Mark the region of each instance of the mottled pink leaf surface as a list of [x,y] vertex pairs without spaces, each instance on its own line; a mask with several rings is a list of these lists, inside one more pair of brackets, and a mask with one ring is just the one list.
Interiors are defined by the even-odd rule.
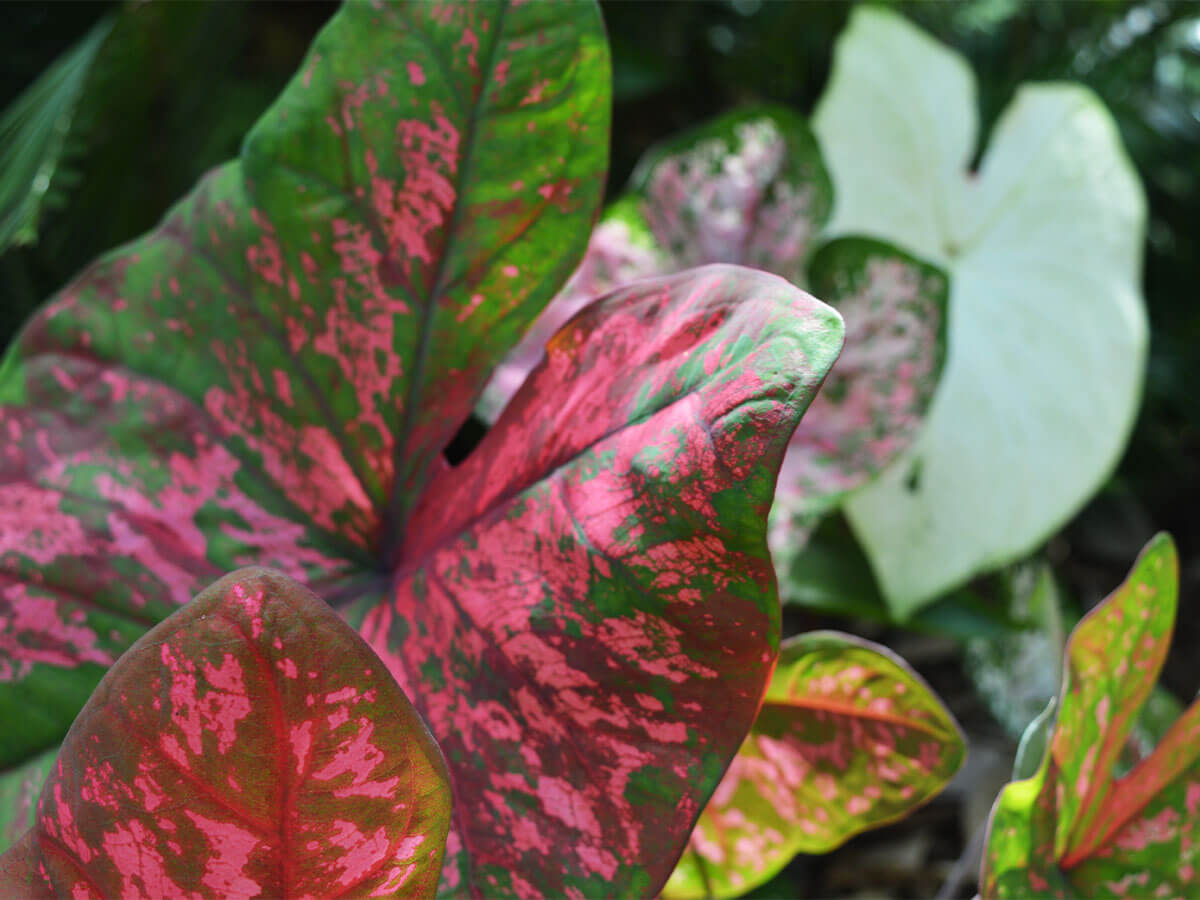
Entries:
[[241,159],[213,172],[148,235],[94,263],[31,321],[6,359],[0,379],[0,723],[20,717],[24,728],[0,732],[0,766],[17,762],[60,739],[103,672],[138,636],[224,572],[248,564],[269,565],[304,581],[330,600],[382,589],[405,547],[410,511],[428,477],[445,467],[439,454],[468,414],[491,369],[578,263],[599,201],[606,166],[609,67],[601,20],[591,4],[350,3],[325,27],[295,79],[247,137]]
[[1054,896],[1185,898],[1196,896],[1200,885],[1200,704],[1195,702],[1177,720],[1150,755],[1118,778],[1116,768],[1140,709],[1153,688],[1168,650],[1177,606],[1178,557],[1170,537],[1160,534],[1145,548],[1126,581],[1079,623],[1069,639],[1058,717],[1040,768],[1032,778],[1007,785],[995,803],[981,878],[981,894],[987,898]]
[[424,724],[377,656],[323,601],[278,571],[249,568],[226,576],[136,642],[107,673],[71,728],[40,796],[35,826],[0,868],[0,896],[40,892],[57,897],[248,897],[433,896],[438,881],[450,815],[450,786],[444,762]]
[[954,719],[925,684],[902,660],[875,644],[835,632],[813,632],[785,641],[755,724],[697,823],[687,850],[663,892],[674,900],[735,897],[770,879],[798,853],[827,853],[861,831],[895,821],[939,792],[965,759],[965,741]]
[[781,107],[734,112],[651,150],[634,175],[632,193],[614,205],[594,232],[583,262],[568,284],[492,377],[478,411],[491,422],[541,357],[546,339],[592,297],[634,280],[706,263],[735,262],[767,270],[806,288],[839,310],[846,321],[846,347],[822,392],[796,432],[779,481],[771,540],[781,573],[804,545],[811,526],[854,490],[871,480],[913,443],[931,403],[944,360],[948,279],[941,271],[891,245],[865,238],[843,238],[815,249],[831,205],[832,190],[816,142],[803,119]]
[[471,457],[430,485],[413,519],[412,562],[399,572],[393,602],[368,611],[361,630],[418,705],[445,752],[459,798],[449,845],[445,889],[471,888],[484,896],[654,895],[669,875],[697,816],[752,723],[779,641],[779,608],[764,530],[777,470],[791,432],[839,349],[841,330],[836,314],[777,277],[729,266],[713,266],[632,286],[587,307],[550,340],[545,358]]

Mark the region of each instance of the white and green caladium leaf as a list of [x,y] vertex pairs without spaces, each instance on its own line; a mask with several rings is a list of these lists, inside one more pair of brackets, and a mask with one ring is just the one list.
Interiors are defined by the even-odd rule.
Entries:
[[1144,193],[1107,110],[1088,89],[1067,83],[1024,86],[997,123],[978,173],[968,171],[978,134],[974,79],[965,61],[892,13],[860,7],[837,44],[830,85],[813,120],[836,191],[830,234],[867,234],[897,244],[950,272],[948,360],[923,432],[908,453],[847,502],[846,510],[895,614],[904,617],[979,572],[1026,555],[1077,511],[1116,464],[1138,409],[1148,330],[1139,283],[1145,215]]

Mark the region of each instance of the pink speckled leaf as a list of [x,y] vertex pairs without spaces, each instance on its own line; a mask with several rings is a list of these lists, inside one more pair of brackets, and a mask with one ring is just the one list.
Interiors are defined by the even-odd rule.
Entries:
[[768,880],[797,853],[827,853],[859,832],[897,820],[939,792],[965,759],[965,741],[952,716],[920,678],[902,660],[876,644],[834,632],[811,632],[786,641],[755,724],[698,822],[686,851],[663,894],[676,900],[735,897]]
[[786,107],[747,108],[720,117],[650,150],[633,177],[634,188],[643,198],[643,211],[652,234],[677,268],[712,262],[742,263],[780,275],[795,283],[803,284],[806,259],[819,230],[829,215],[833,192],[820,152],[807,122]]
[[1145,548],[1126,581],[1079,623],[1069,639],[1059,714],[1042,767],[1033,779],[1009,784],[996,801],[981,880],[984,897],[1054,896],[1064,884],[1076,895],[1102,897],[1194,897],[1200,887],[1200,704],[1196,702],[1178,718],[1152,753],[1121,777],[1116,777],[1119,761],[1140,709],[1155,684],[1168,649],[1177,606],[1178,557],[1170,537],[1160,534]]
[[593,4],[350,2],[323,30],[299,73],[246,139],[241,159],[212,172],[152,233],[93,264],[27,326],[0,372],[0,721],[22,721],[22,729],[0,728],[0,766],[16,763],[59,739],[103,672],[133,640],[222,573],[245,564],[267,564],[305,581],[329,599],[378,591],[404,552],[410,513],[428,477],[446,467],[439,454],[467,415],[494,365],[577,265],[599,201],[607,159],[608,59],[600,16]]
[[118,897],[238,897],[433,896],[440,871],[450,814],[450,788],[444,761],[423,723],[381,661],[320,599],[280,572],[247,568],[225,577],[141,638],[111,667],[71,728],[39,799],[36,825],[0,866],[0,896],[15,896],[29,878],[50,896]]
[[789,447],[781,472],[772,519],[772,549],[781,571],[788,571],[792,557],[804,546],[807,530],[855,489],[862,486],[907,450],[919,431],[937,385],[945,355],[946,311],[949,281],[941,271],[891,245],[874,240],[850,237],[829,242],[815,253],[808,268],[810,289],[844,315],[847,332],[847,345]]
[[653,896],[665,882],[698,814],[751,725],[779,644],[779,607],[764,527],[777,469],[792,430],[838,352],[842,329],[837,314],[777,277],[731,266],[712,266],[627,287],[585,308],[549,341],[547,354],[471,457],[433,483],[414,516],[412,562],[399,573],[393,603],[369,611],[360,629],[418,705],[447,756],[457,799],[443,888],[488,896]]

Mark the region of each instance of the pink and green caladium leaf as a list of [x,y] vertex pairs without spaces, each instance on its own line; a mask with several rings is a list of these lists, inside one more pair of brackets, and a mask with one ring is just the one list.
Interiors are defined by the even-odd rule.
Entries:
[[550,340],[545,356],[471,457],[430,484],[413,519],[412,563],[399,572],[391,602],[367,610],[360,629],[419,707],[446,754],[457,797],[443,888],[494,896],[654,895],[668,878],[698,815],[753,723],[779,643],[780,615],[765,527],[777,471],[792,430],[839,350],[842,330],[837,314],[776,276],[731,266],[712,266],[635,284],[587,306]]
[[383,587],[406,547],[409,515],[427,478],[446,466],[438,454],[468,414],[492,367],[571,272],[582,254],[603,186],[607,150],[609,65],[602,24],[593,4],[350,3],[323,30],[299,73],[246,139],[241,159],[211,173],[150,234],[91,265],[26,327],[0,373],[0,721],[22,726],[0,728],[0,766],[16,763],[60,739],[105,669],[142,633],[227,570],[251,563],[269,565],[305,581],[330,600]]
[[10,846],[34,824],[37,800],[44,782],[54,768],[58,750],[54,748],[40,754],[5,772],[0,775],[0,851]]
[[243,569],[220,580],[137,641],[108,671],[70,730],[40,795],[35,826],[0,862],[0,895],[53,897],[210,896],[332,897],[337,896],[433,897],[441,869],[451,805],[449,777],[437,745],[380,659],[324,602],[282,573],[264,569]]
[[884,242],[847,236],[822,245],[811,258],[808,268],[809,288],[836,308],[846,321],[847,345],[791,443],[781,471],[772,517],[771,542],[785,598],[791,599],[790,574],[794,557],[804,549],[812,526],[903,454],[918,436],[936,389],[945,357],[947,277],[938,269]]
[[924,682],[900,659],[879,645],[836,632],[812,632],[785,641],[761,709],[751,731],[697,823],[686,852],[664,889],[664,897],[682,900],[738,896],[773,877],[797,853],[826,853],[862,831],[895,821],[939,792],[963,762],[966,744],[956,722]]
[[1150,695],[1168,650],[1177,606],[1178,557],[1170,537],[1160,534],[1145,548],[1125,582],[1078,624],[1069,639],[1057,721],[1048,739],[1049,747],[1034,777],[1007,785],[994,806],[979,889],[985,898],[1048,896],[1126,897],[1192,897],[1200,890],[1200,702],[1193,703],[1165,734],[1155,749],[1125,774],[1117,777],[1118,766],[1141,707]]

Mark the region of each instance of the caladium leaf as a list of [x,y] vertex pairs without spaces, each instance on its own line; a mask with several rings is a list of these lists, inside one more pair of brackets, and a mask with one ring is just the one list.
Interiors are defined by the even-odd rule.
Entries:
[[830,233],[868,235],[890,241],[946,269],[951,281],[947,367],[922,433],[909,453],[847,501],[846,509],[896,615],[905,616],[980,571],[1025,556],[1076,512],[1116,464],[1138,408],[1148,333],[1139,285],[1145,197],[1110,116],[1096,96],[1078,85],[1024,86],[998,122],[978,174],[968,172],[976,139],[975,83],[965,61],[889,11],[864,6],[855,10],[836,47],[833,74],[813,121],[836,188]]
[[[795,555],[804,549],[809,530],[857,489],[866,484],[909,447],[919,432],[942,370],[945,353],[947,278],[937,269],[887,244],[863,238],[841,238],[825,244],[813,255],[808,269],[810,289],[844,315],[847,332],[846,347],[791,443],[780,476],[772,518],[771,545],[780,573],[789,574]],[[789,579],[782,578],[785,597],[792,593]]]
[[939,792],[965,759],[965,741],[954,719],[925,684],[901,659],[876,644],[836,632],[811,632],[786,641],[754,726],[696,825],[687,850],[664,890],[664,896],[676,900],[735,897],[768,880],[798,853],[827,853],[857,833],[894,821]]
[[838,315],[775,276],[729,266],[714,266],[633,285],[586,307],[549,341],[547,355],[470,458],[431,484],[413,519],[413,564],[399,573],[393,601],[366,613],[361,630],[418,705],[445,752],[459,800],[450,839],[445,889],[471,888],[485,895],[653,895],[665,882],[703,805],[750,727],[778,647],[779,609],[765,531],[777,469],[793,427],[840,348]]
[[0,868],[0,894],[7,896],[275,896],[432,896],[437,885],[450,817],[450,784],[437,744],[380,660],[324,602],[280,572],[247,568],[225,577],[138,640],[107,673],[71,728],[39,799],[36,826]]
[[139,635],[225,571],[250,563],[270,564],[334,598],[379,589],[403,552],[408,516],[427,475],[445,466],[438,454],[466,417],[491,368],[579,261],[599,199],[606,165],[608,56],[601,21],[593,4],[415,4],[349,4],[322,31],[301,71],[248,137],[240,160],[213,172],[150,234],[93,265],[25,328],[0,377],[0,722],[22,721],[22,728],[0,728],[0,767],[58,741],[103,672]]
[[1123,896],[1180,897],[1197,895],[1200,877],[1200,702],[1193,703],[1167,732],[1152,753],[1119,778],[1116,773],[1139,710],[1150,695],[1167,653],[1177,605],[1178,557],[1169,536],[1159,535],[1145,548],[1125,582],[1080,622],[1068,640],[1058,716],[1039,770],[1032,778],[1007,785],[994,805],[980,883],[984,898],[1055,896],[1119,897]]
[[13,714],[75,672],[82,693],[110,659],[213,569],[257,558],[306,579],[372,640],[446,747],[458,797],[442,888],[479,894],[654,893],[665,880],[699,811],[749,727],[777,649],[780,613],[765,541],[765,519],[784,444],[841,346],[840,317],[780,279],[724,266],[649,284],[587,307],[552,340],[550,358],[475,452],[454,469],[436,455],[469,411],[492,365],[575,264],[602,185],[607,62],[596,9],[573,4],[419,5],[347,8],[329,28],[286,96],[248,140],[245,161],[217,172],[152,236],[93,268],[27,331],[2,376],[4,450],[2,511],[18,510],[0,555],[5,603],[25,611],[0,699]]

